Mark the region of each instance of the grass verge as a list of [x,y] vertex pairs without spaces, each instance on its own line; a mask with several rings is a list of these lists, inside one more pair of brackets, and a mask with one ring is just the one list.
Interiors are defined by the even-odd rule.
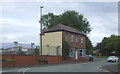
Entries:
[[120,64],[116,65],[115,65],[112,67],[120,68]]

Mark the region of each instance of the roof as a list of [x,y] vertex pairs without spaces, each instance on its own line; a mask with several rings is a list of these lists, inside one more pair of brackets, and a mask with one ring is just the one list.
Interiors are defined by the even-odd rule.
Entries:
[[59,31],[66,31],[79,34],[86,35],[82,33],[78,30],[72,27],[67,26],[62,24],[59,24],[55,26],[46,30],[44,30],[44,33],[54,32]]

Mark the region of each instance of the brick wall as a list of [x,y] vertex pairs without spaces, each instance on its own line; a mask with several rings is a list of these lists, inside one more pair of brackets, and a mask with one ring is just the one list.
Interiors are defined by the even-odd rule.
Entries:
[[[63,41],[65,41],[65,37],[67,33],[68,37],[68,42],[71,47],[76,48],[81,48],[85,49],[86,47],[86,37],[82,35],[71,33],[69,32],[65,32],[64,30],[63,35]],[[71,42],[71,34],[75,35],[74,36],[74,42]],[[76,34],[78,37],[78,43],[76,43]],[[81,43],[81,37],[83,37],[84,38],[83,43]]]
[[40,64],[42,63],[38,62],[38,59],[47,59],[48,61],[48,63],[47,64],[60,63],[62,62],[62,57],[58,56],[2,56],[3,59],[11,59],[15,61],[16,62],[3,62],[2,65],[5,66],[17,66],[30,65]]
[[[62,57],[60,56],[2,56],[3,59],[11,59],[15,61],[16,62],[2,62],[2,66],[4,67],[5,66],[18,66],[29,65],[42,64],[51,64],[58,63],[71,62],[75,62],[78,61],[76,62],[80,61],[78,62],[82,61],[86,61],[86,58],[82,57],[79,57],[79,60],[69,60],[71,59],[66,60],[62,60]],[[47,59],[48,61],[48,63],[41,63],[36,60],[41,59],[42,58],[43,59]]]

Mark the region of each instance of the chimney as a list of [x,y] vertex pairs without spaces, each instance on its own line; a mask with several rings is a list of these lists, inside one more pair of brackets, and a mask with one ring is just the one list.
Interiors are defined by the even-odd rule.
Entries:
[[14,47],[17,47],[18,46],[18,42],[16,40],[14,43]]

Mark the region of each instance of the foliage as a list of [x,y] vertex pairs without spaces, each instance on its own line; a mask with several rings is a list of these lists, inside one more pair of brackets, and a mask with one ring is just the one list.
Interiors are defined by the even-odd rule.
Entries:
[[64,57],[68,57],[69,55],[70,48],[69,44],[65,41],[63,43],[63,55]]
[[34,49],[35,53],[34,55],[39,55],[39,50],[40,49],[36,48]]
[[119,52],[118,48],[120,48],[120,36],[115,35],[111,35],[111,36],[107,38],[108,37],[104,37],[102,41],[103,42],[98,43],[96,47],[98,49],[99,49],[101,54],[103,55],[107,55],[107,56],[111,55],[111,52],[115,51],[116,53],[116,55],[120,56],[120,53],[117,52]]
[[92,53],[94,49],[90,40],[87,36],[86,38],[86,49],[87,49],[86,53],[88,54],[92,54]]
[[79,30],[83,33],[88,34],[91,30],[89,22],[87,20],[83,15],[84,14],[79,14],[78,12],[74,11],[65,11],[65,12],[59,15],[54,15],[53,13],[49,13],[45,15],[43,15],[42,20],[44,27],[44,29],[53,27],[54,26],[60,24],[62,24],[73,27]]
[[23,51],[22,53],[22,48],[19,48],[18,53],[18,55],[26,55]]
[[0,62],[14,62],[14,60],[10,59],[0,59]]

